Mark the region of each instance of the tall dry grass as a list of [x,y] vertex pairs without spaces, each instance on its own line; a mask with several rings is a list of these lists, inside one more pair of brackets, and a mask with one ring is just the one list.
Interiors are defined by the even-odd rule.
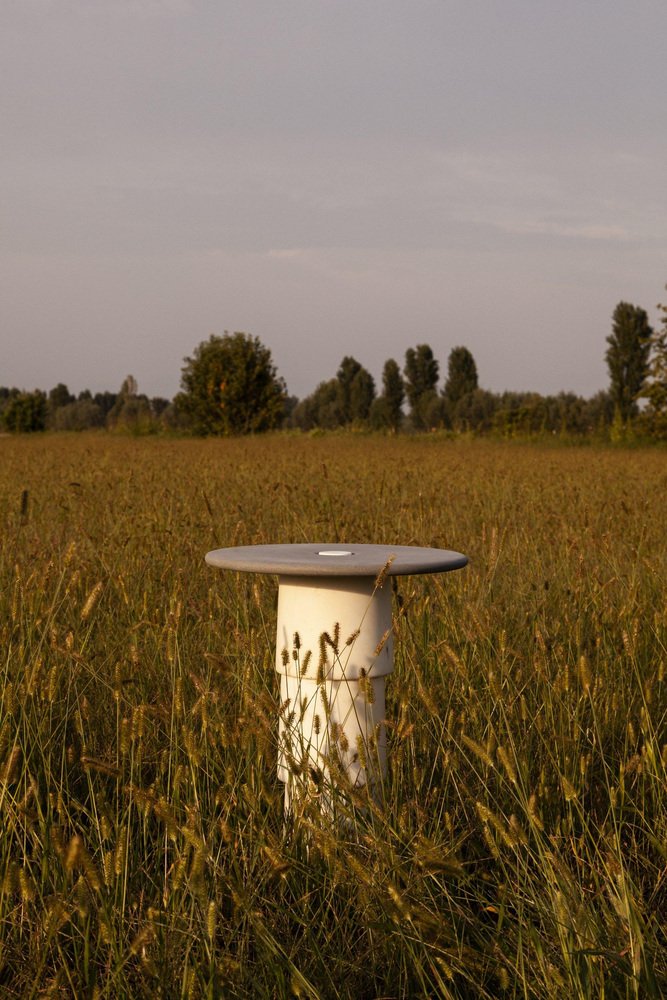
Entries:
[[[0,440],[0,670],[0,995],[10,997],[487,997],[661,997],[667,988],[667,696],[667,542],[664,524],[667,461],[661,452],[553,448],[416,438],[278,436],[228,441],[119,440],[93,436]],[[333,829],[314,801],[295,828],[282,820],[282,787],[276,779],[278,684],[273,670],[276,579],[213,572],[203,564],[204,552],[217,546],[306,540],[395,542],[456,548],[472,557],[467,570],[441,577],[400,579],[396,596],[396,668],[388,683],[389,771],[379,805],[340,795],[349,821]]]

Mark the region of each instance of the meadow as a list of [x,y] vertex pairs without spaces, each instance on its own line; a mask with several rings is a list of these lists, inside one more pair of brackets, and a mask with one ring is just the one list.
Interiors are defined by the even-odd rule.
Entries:
[[[86,434],[0,438],[0,655],[0,997],[32,998],[427,998],[657,998],[667,994],[667,452],[659,451],[345,434],[192,441]],[[314,541],[432,545],[466,552],[471,564],[455,574],[397,579],[394,671],[387,685],[389,769],[379,802],[341,790],[347,821],[335,826],[313,798],[294,823],[285,823],[276,771],[279,684],[274,668],[276,578],[214,571],[203,563],[206,550],[234,544]]]

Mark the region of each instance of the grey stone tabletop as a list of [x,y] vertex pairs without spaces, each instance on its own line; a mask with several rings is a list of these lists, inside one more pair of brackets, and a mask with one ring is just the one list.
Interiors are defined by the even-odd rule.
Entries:
[[468,562],[467,557],[459,552],[443,549],[403,545],[334,543],[323,542],[318,543],[270,544],[216,549],[206,554],[206,562],[213,567],[239,571],[276,574],[280,576],[342,577],[347,576],[377,576],[389,562],[388,575],[409,575],[446,572],[464,567]]

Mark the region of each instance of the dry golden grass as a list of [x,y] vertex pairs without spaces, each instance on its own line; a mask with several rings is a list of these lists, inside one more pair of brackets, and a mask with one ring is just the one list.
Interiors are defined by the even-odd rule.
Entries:
[[[87,436],[0,439],[0,629],[2,657],[0,720],[0,995],[10,997],[351,997],[660,997],[667,988],[667,611],[666,454],[662,452],[346,435],[188,441]],[[390,765],[381,805],[362,809],[348,801],[349,822],[335,831],[314,804],[295,831],[285,827],[276,775],[278,684],[273,670],[276,580],[215,572],[202,562],[207,549],[225,545],[308,540],[432,545],[464,550],[472,562],[462,573],[398,582],[395,671],[388,683]]]

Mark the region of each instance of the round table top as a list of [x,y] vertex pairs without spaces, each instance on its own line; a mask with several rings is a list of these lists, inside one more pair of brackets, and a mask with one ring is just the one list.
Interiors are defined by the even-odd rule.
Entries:
[[247,546],[217,549],[206,553],[206,562],[214,567],[239,571],[269,573],[284,576],[340,577],[347,576],[377,576],[391,559],[387,575],[407,575],[446,572],[464,567],[468,561],[466,556],[455,551],[417,546],[338,543],[296,543]]

